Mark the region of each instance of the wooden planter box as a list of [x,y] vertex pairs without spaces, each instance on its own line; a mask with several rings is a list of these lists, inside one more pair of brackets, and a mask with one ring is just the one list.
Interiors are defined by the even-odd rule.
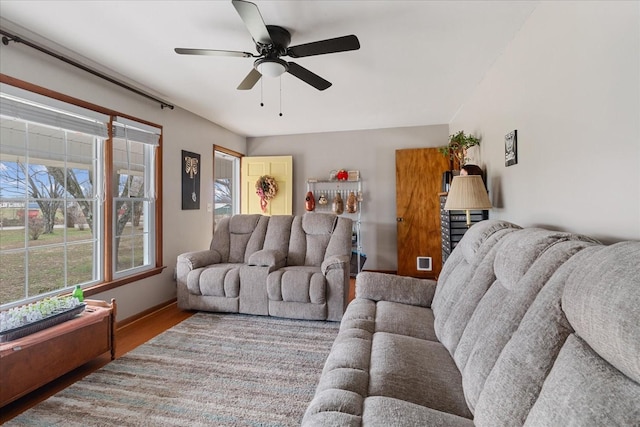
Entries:
[[9,403],[97,357],[109,351],[113,360],[115,356],[115,326],[116,306],[115,299],[109,303],[93,300],[85,300],[87,307],[81,315],[65,322],[18,339],[0,344],[0,407]]

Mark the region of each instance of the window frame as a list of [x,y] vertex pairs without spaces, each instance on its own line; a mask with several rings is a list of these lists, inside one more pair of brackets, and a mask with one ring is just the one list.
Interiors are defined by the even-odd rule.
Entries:
[[[102,259],[103,279],[100,283],[90,284],[83,287],[85,296],[90,296],[159,274],[167,267],[163,265],[163,236],[162,199],[163,189],[162,180],[163,170],[162,166],[163,132],[163,126],[121,112],[110,109],[67,95],[0,73],[0,82],[12,86],[41,95],[110,116],[110,121],[108,125],[108,138],[104,140],[103,165],[98,165],[106,178],[104,184],[104,202],[102,206],[102,220],[99,231],[102,242]],[[113,226],[114,220],[113,207],[116,190],[111,179],[114,173],[113,138],[113,123],[119,117],[160,129],[160,133],[154,159],[154,168],[155,200],[152,206],[155,216],[154,238],[155,264],[142,271],[134,271],[130,274],[124,275],[116,275],[113,260],[114,249],[113,245],[115,230]],[[16,303],[32,299],[28,298],[23,300],[12,301]],[[67,291],[61,289],[60,294]],[[13,303],[8,301],[7,306]]]
[[214,209],[213,208],[214,230],[216,225],[215,208],[215,202],[216,198],[215,194],[216,188],[215,184],[216,180],[216,172],[215,168],[216,162],[216,152],[235,158],[237,162],[237,164],[233,173],[232,198],[232,214],[239,214],[241,210],[241,196],[240,198],[241,188],[240,171],[243,154],[219,145],[213,145],[212,155],[213,165],[213,193]]

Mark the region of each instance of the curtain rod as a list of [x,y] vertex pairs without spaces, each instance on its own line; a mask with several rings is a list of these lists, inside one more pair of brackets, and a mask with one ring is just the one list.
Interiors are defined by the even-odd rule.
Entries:
[[2,41],[3,45],[8,45],[10,41],[21,43],[64,62],[121,87],[142,96],[159,103],[162,109],[167,108],[173,110],[174,106],[165,102],[131,86],[125,84],[106,75],[92,69],[80,63],[58,54],[45,48],[2,30],[0,30],[0,34],[3,34]]

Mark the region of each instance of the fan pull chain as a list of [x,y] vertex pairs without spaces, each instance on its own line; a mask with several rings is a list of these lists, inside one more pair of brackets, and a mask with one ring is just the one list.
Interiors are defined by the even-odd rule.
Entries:
[[260,92],[261,97],[260,102],[260,106],[263,107],[264,107],[263,98],[263,83],[264,79],[262,78],[260,78],[260,85],[261,83]]
[[282,109],[282,76],[279,77],[280,83],[280,109],[279,116],[281,117],[283,116]]

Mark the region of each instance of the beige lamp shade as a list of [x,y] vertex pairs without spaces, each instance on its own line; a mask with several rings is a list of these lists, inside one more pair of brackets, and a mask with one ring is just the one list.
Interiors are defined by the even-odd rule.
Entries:
[[465,176],[454,176],[449,193],[444,207],[445,210],[478,210],[491,209],[492,205],[481,176],[477,175],[469,175]]

